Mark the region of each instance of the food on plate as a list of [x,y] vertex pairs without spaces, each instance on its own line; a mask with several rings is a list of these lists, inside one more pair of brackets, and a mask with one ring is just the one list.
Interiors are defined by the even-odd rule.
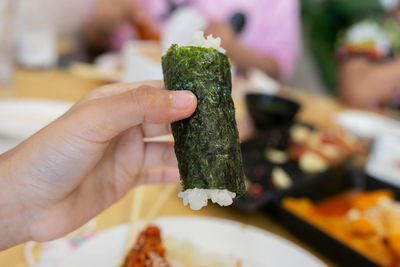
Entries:
[[338,164],[353,153],[361,149],[357,139],[337,129],[328,129],[312,130],[309,126],[297,124],[297,125],[292,126],[290,133],[290,145],[288,151],[290,159],[299,162],[300,169],[306,172],[311,173],[324,171],[333,165]]
[[172,124],[172,131],[175,141],[175,152],[177,156],[183,190],[178,196],[182,198],[185,205],[189,204],[192,209],[197,210],[207,205],[208,199],[223,206],[232,205],[232,199],[239,195],[243,195],[245,191],[242,161],[238,131],[236,126],[234,105],[231,95],[231,75],[229,61],[223,49],[219,47],[220,39],[209,36],[205,39],[202,32],[196,34],[195,39],[192,46],[184,46],[172,45],[162,58],[162,63],[165,85],[168,90],[191,90],[197,97],[198,105],[194,114],[190,117]]
[[279,167],[275,167],[272,171],[271,175],[272,177],[272,181],[275,186],[280,189],[285,189],[289,188],[292,184],[292,181],[288,175],[283,169]]
[[304,198],[284,198],[282,204],[287,209],[320,228],[336,238],[382,266],[400,266],[400,203],[394,199],[394,194],[389,190],[378,190],[367,192],[356,190],[351,190],[314,204],[311,200]]
[[264,192],[264,188],[261,184],[255,183],[253,183],[247,179],[245,179],[245,181],[247,192],[250,196],[257,197],[261,196]]
[[296,124],[292,126],[290,130],[290,136],[293,142],[298,144],[302,144],[306,143],[309,139],[312,133],[312,129],[302,125]]
[[[280,128],[260,133],[245,141],[241,145],[243,156],[244,170],[248,186],[246,186],[247,190],[245,197],[235,200],[235,207],[248,212],[253,212],[260,209],[270,201],[273,194],[291,187],[294,185],[299,185],[315,177],[320,177],[325,171],[328,174],[335,170],[343,169],[342,167],[351,156],[352,163],[356,160],[362,159],[357,152],[362,151],[366,148],[365,143],[350,136],[339,129],[324,128],[319,129],[311,125],[300,123],[291,126],[289,132],[286,126],[285,131]],[[285,144],[274,141],[282,138],[283,135],[285,139]],[[287,133],[291,134],[286,141]]]
[[327,170],[329,166],[327,161],[323,158],[317,154],[312,152],[305,152],[299,159],[299,165],[300,167],[304,172],[311,173],[321,172]]
[[273,163],[278,164],[282,164],[287,162],[289,158],[287,152],[285,151],[269,148],[267,148],[264,153],[265,158],[270,162]]
[[162,243],[161,234],[160,229],[155,226],[149,226],[140,233],[138,237],[136,242],[133,247],[126,256],[122,267],[170,267],[170,266],[165,257],[166,251]]
[[167,248],[167,257],[172,267],[242,267],[242,263],[240,259],[236,256],[230,253],[216,253],[205,249],[188,240],[182,240],[174,237],[168,236],[165,239],[164,243]]
[[135,244],[126,256],[123,265],[120,267],[241,267],[242,265],[240,259],[238,259],[233,255],[223,255],[203,250],[187,240],[181,240],[167,236],[164,241],[161,236],[161,230],[156,226],[150,225],[140,233]]

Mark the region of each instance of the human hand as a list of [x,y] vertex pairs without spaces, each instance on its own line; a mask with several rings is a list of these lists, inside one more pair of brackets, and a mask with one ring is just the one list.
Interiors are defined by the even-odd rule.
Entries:
[[256,68],[261,70],[273,78],[278,79],[280,70],[278,63],[274,58],[267,55],[263,55],[258,53],[240,42],[234,31],[232,26],[226,22],[219,22],[211,21],[208,26],[205,30],[205,36],[211,34],[215,37],[221,37],[221,47],[226,50],[226,54],[236,65],[239,69],[246,70]]
[[223,47],[228,53],[230,49],[234,44],[235,46],[237,41],[235,33],[232,27],[229,23],[225,22],[221,22],[211,21],[208,25],[204,32],[205,32],[205,36],[209,36],[211,33],[214,38],[219,37],[221,38],[221,47]]
[[92,13],[93,18],[102,21],[107,22],[113,26],[129,21],[131,18],[130,6],[128,6],[126,0],[99,0],[94,7],[93,14]]
[[94,15],[96,18],[108,23],[113,26],[125,23],[133,23],[132,27],[138,24],[145,24],[149,27],[154,30],[156,29],[156,25],[152,22],[151,18],[148,13],[142,5],[142,4],[135,0],[101,0],[95,5]]
[[[172,143],[153,142],[145,143],[142,138],[167,134],[170,130],[169,123],[188,117],[194,112],[197,104],[196,97],[189,91],[166,91],[160,81],[127,84],[116,84],[103,87],[88,94],[65,114],[14,149],[0,156],[0,231],[3,235],[0,239],[0,249],[29,240],[46,241],[65,235],[83,224],[126,194],[132,187],[142,184],[176,182],[180,179]],[[7,239],[5,232],[14,236]],[[10,225],[1,225],[8,222],[15,222]]]

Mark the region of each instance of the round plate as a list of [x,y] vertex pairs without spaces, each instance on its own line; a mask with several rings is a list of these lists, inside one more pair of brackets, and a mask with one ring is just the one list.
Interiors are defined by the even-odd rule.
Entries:
[[400,123],[393,119],[380,115],[374,113],[357,110],[348,110],[336,114],[334,118],[335,122],[340,126],[349,132],[353,134],[362,138],[370,139],[382,134],[390,134],[400,136]]
[[0,101],[0,136],[3,136],[20,140],[26,139],[27,138],[66,112],[72,105],[72,103],[68,102],[52,100],[28,99],[5,99]]
[[[254,267],[277,266],[283,267],[304,266],[310,267],[317,266],[327,266],[316,258],[301,248],[275,235],[263,230],[250,226],[244,226],[240,223],[226,220],[204,217],[185,217],[162,217],[154,221],[154,224],[160,227],[162,232],[163,237],[168,236],[178,240],[188,240],[202,250],[223,255],[234,255],[242,261],[244,267]],[[99,233],[70,254],[68,256],[59,267],[85,267],[89,266],[104,267],[115,267],[120,265],[125,253],[124,247],[128,233],[128,224],[123,224]]]

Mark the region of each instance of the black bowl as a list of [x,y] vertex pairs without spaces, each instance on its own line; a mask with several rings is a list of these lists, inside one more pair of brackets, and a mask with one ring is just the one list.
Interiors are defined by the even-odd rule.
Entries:
[[246,97],[247,108],[257,130],[268,130],[284,126],[288,126],[292,124],[295,117],[300,108],[300,104],[291,100],[276,96],[272,95],[255,93],[248,93]]

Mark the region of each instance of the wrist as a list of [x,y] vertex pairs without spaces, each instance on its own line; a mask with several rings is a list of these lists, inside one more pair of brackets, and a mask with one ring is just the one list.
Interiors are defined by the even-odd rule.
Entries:
[[25,221],[26,215],[25,217],[26,210],[20,202],[17,194],[18,192],[11,175],[11,163],[10,154],[5,153],[5,154],[0,155],[0,230],[1,234],[0,243],[0,251],[16,245],[30,240],[29,221]]

